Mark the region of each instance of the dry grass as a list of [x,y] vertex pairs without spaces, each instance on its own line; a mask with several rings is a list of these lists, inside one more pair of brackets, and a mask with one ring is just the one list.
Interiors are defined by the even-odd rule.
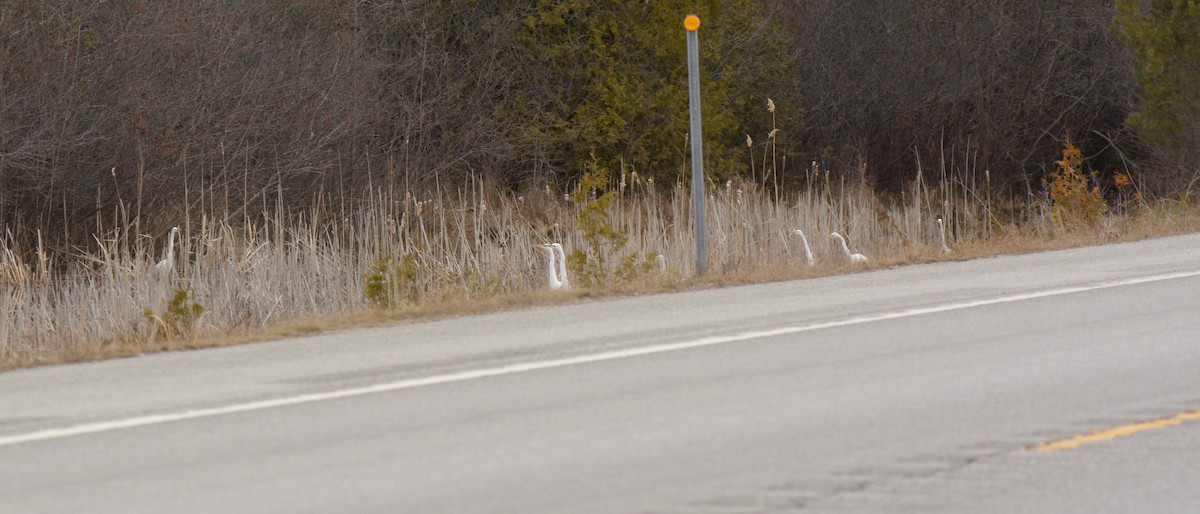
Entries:
[[[1200,217],[1190,205],[1170,202],[1111,212],[1093,224],[1073,224],[1046,215],[1047,205],[1013,206],[981,194],[988,187],[940,171],[933,188],[921,172],[900,198],[880,198],[859,175],[833,177],[815,166],[805,172],[805,190],[781,200],[750,183],[712,186],[708,203],[710,274],[695,278],[690,199],[681,185],[666,193],[632,176],[622,176],[601,221],[625,239],[590,244],[581,214],[596,195],[577,191],[575,203],[549,188],[516,196],[472,183],[454,194],[430,195],[374,191],[354,210],[319,208],[300,213],[279,210],[235,221],[200,214],[195,221],[182,220],[173,271],[163,273],[154,267],[165,252],[166,234],[134,234],[136,224],[112,222],[91,248],[72,255],[51,255],[37,244],[23,249],[11,235],[0,240],[0,369],[134,355],[149,352],[220,346],[350,327],[475,313],[596,297],[811,277],[902,264],[1046,250],[1200,230]],[[534,245],[551,241],[606,257],[598,285],[558,293],[545,290],[545,257]],[[833,230],[846,235],[854,251],[870,256],[867,266],[850,266],[827,237]],[[807,233],[817,265],[806,266],[795,227]],[[951,254],[942,254],[936,218],[945,219]],[[659,273],[653,264],[655,254],[664,254],[669,269]]]

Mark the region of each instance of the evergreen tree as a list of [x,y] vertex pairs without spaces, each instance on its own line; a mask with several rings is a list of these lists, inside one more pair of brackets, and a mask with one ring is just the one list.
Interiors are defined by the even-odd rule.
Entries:
[[1116,23],[1120,36],[1129,44],[1137,58],[1136,77],[1142,92],[1140,108],[1128,118],[1129,124],[1138,127],[1147,141],[1193,165],[1200,163],[1200,82],[1200,0],[1117,0]]
[[786,30],[756,1],[701,2],[682,10],[679,2],[664,0],[539,0],[524,19],[519,44],[524,66],[520,79],[526,82],[505,111],[532,160],[561,179],[572,180],[590,163],[614,172],[619,167],[669,183],[687,172],[688,118],[686,43],[682,20],[689,10],[701,16],[700,38],[703,122],[706,168],[711,178],[722,179],[749,169],[744,146],[746,133],[765,134],[771,127],[766,98],[772,96],[792,122],[800,117],[795,74],[791,68]]

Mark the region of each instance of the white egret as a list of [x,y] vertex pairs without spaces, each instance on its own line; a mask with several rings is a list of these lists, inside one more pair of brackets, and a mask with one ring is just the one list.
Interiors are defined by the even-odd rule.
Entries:
[[558,278],[561,283],[561,287],[565,289],[569,289],[570,285],[567,273],[565,253],[561,244],[555,242],[550,245],[554,250],[557,255],[558,260],[557,264],[558,272]]
[[844,256],[845,256],[850,263],[867,263],[867,258],[863,254],[855,253],[851,253],[843,236],[836,232],[830,233],[830,238],[836,239]]
[[939,217],[936,221],[938,225],[939,229],[939,233],[942,252],[946,254],[951,253],[951,249],[947,246],[945,235],[945,231],[943,219]]
[[799,236],[802,244],[808,266],[814,266],[814,258],[810,248],[809,244],[805,235],[801,230],[797,228],[792,231],[792,233]]
[[548,259],[547,273],[548,285],[551,290],[556,290],[563,287],[563,283],[558,279],[555,267],[555,250],[549,245],[544,244],[535,246],[545,251]]
[[174,268],[174,249],[175,237],[179,230],[177,226],[171,229],[169,236],[167,251],[164,259],[161,260],[154,266],[158,272],[163,274],[171,272]]

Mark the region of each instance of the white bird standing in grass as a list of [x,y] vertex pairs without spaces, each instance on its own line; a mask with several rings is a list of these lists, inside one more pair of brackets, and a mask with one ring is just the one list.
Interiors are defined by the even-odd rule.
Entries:
[[545,251],[548,259],[547,275],[548,285],[551,290],[556,290],[562,288],[562,283],[558,280],[555,268],[555,253],[552,247],[548,245],[539,245],[536,247]]
[[562,288],[569,289],[570,285],[567,273],[565,253],[561,244],[555,242],[550,245],[554,250],[557,255],[558,262],[557,260],[558,277],[561,283]]
[[656,265],[657,269],[660,273],[664,273],[667,271],[666,258],[662,253],[658,253],[655,257]]
[[[546,252],[548,260],[547,269],[548,286],[552,290],[562,289],[570,287],[566,274],[565,255],[559,242],[551,244],[543,244],[537,246]],[[556,269],[556,260],[558,261]]]
[[945,231],[943,219],[939,217],[936,221],[938,225],[939,229],[939,233],[942,252],[945,254],[951,253],[951,249],[947,245],[945,235]]
[[792,233],[799,236],[801,241],[807,263],[810,267],[814,265],[814,259],[809,244],[805,235],[801,230],[797,228],[792,231]]
[[156,264],[155,267],[158,272],[164,274],[171,272],[174,268],[174,249],[175,237],[179,230],[177,226],[171,229],[169,236],[167,251],[165,257]]
[[863,254],[857,253],[851,253],[851,252],[843,236],[836,232],[830,233],[830,238],[836,239],[843,254],[850,263],[867,263],[867,258]]

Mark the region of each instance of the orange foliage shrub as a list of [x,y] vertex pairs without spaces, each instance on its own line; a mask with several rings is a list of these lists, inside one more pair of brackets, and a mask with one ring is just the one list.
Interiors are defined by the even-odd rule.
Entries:
[[1082,157],[1081,150],[1072,144],[1069,138],[1064,142],[1061,160],[1055,162],[1057,168],[1049,174],[1049,182],[1046,186],[1049,194],[1052,206],[1052,217],[1057,221],[1063,222],[1080,221],[1091,223],[1106,213],[1108,207],[1098,185],[1095,185],[1095,172],[1085,173],[1082,169]]

